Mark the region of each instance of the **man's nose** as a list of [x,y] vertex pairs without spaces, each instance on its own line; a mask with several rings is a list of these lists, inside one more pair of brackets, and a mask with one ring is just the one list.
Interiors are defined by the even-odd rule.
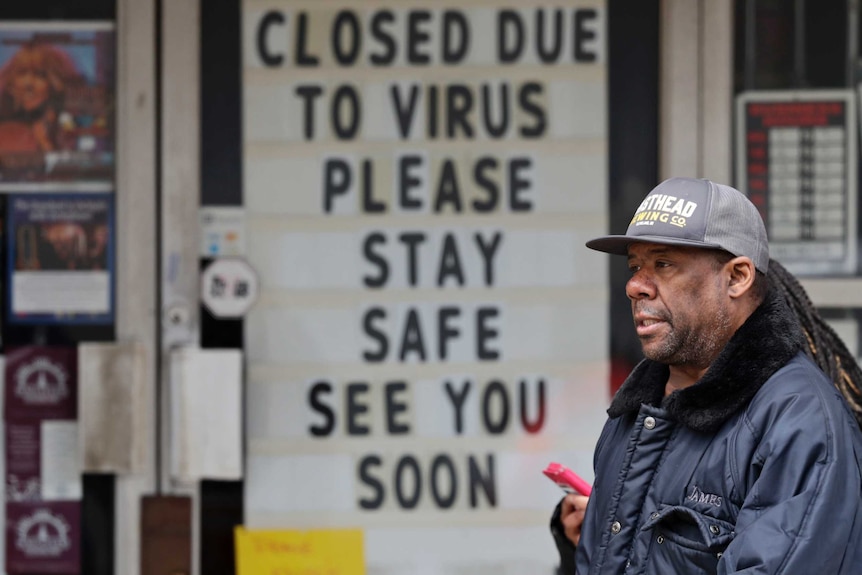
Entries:
[[642,269],[633,274],[626,284],[626,292],[628,297],[633,300],[648,299],[655,297],[655,285],[651,278]]

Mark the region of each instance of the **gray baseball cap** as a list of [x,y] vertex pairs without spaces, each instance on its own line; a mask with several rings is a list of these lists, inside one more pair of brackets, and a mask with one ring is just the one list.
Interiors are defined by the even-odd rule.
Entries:
[[747,197],[735,188],[703,179],[681,178],[671,178],[660,183],[645,197],[632,218],[625,235],[609,235],[590,240],[585,244],[589,248],[612,254],[627,255],[628,246],[635,241],[669,245],[722,249],[736,256],[749,257],[754,263],[756,269],[764,273],[768,272],[769,250],[765,225],[757,209]]

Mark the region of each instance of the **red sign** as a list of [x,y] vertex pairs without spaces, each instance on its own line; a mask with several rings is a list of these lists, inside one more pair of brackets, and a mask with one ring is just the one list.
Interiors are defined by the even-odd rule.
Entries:
[[5,373],[5,420],[17,422],[52,419],[77,420],[77,349],[73,347],[23,347],[7,350]]
[[9,575],[30,574],[66,574],[75,575],[80,573],[80,504],[76,501],[53,501],[49,502],[6,502],[6,570]]

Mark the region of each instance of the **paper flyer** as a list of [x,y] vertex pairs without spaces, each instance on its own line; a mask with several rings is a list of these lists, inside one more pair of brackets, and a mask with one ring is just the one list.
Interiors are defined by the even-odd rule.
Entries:
[[7,287],[8,319],[9,323],[100,324],[112,323],[114,313],[114,266],[113,197],[108,194],[18,194],[10,196],[7,211],[8,278]]

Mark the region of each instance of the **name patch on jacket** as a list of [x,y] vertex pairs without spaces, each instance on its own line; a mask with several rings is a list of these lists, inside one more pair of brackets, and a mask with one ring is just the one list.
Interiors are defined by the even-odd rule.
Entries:
[[696,503],[706,504],[717,507],[721,507],[722,503],[722,497],[718,495],[704,492],[698,486],[694,485],[690,489],[689,493],[686,498],[686,500]]

